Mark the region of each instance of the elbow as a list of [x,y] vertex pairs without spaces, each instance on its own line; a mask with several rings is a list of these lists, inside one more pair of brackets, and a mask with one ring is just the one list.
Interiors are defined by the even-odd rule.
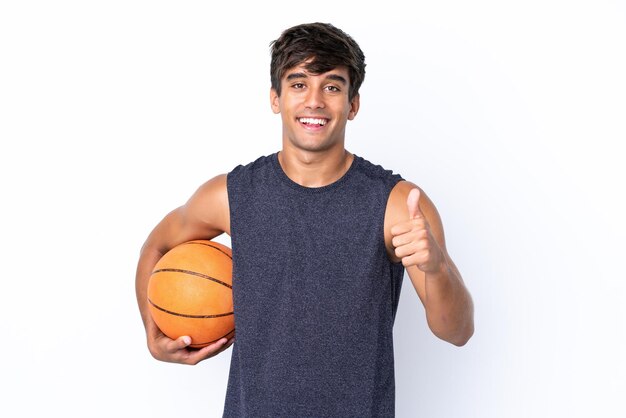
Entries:
[[453,331],[449,329],[445,330],[447,331],[431,329],[436,336],[442,340],[459,347],[466,345],[474,334],[474,326],[473,321],[469,321],[465,326],[459,327]]
[[463,309],[451,312],[429,312],[427,309],[427,322],[432,332],[439,338],[447,342],[459,347],[466,345],[474,334],[474,319],[473,306],[471,302]]
[[473,304],[470,298],[468,308],[465,314],[457,327],[452,340],[449,340],[449,342],[456,346],[461,347],[467,344],[471,338],[474,334],[474,313]]
[[474,333],[474,327],[472,323],[470,326],[466,327],[466,328],[463,332],[458,334],[454,339],[448,341],[452,344],[458,347],[461,347],[467,344],[473,335]]

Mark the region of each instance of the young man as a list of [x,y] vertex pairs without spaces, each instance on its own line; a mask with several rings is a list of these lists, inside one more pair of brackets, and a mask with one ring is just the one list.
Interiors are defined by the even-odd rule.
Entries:
[[233,253],[233,291],[237,341],[233,349],[224,417],[262,416],[284,417],[323,416],[393,416],[395,398],[392,329],[405,267],[426,311],[429,327],[436,336],[458,346],[464,345],[473,333],[473,304],[457,269],[447,253],[441,220],[433,203],[416,185],[347,151],[344,146],[346,122],[355,118],[359,109],[359,88],[365,76],[364,54],[353,39],[332,25],[316,23],[288,28],[272,45],[270,102],[272,110],[282,118],[282,150],[207,181],[185,204],[168,214],[152,231],[142,249],[136,277],[137,298],[146,331],[149,350],[159,360],[193,365],[228,348],[235,341],[223,339],[199,350],[188,349],[189,337],[171,340],[161,333],[151,318],[147,306],[147,284],[151,270],[161,256],[175,245],[194,239],[211,239],[225,232],[231,236]]

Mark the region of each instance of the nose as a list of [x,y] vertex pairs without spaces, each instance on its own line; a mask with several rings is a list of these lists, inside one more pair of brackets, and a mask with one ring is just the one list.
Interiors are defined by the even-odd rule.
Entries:
[[306,108],[314,109],[323,108],[325,107],[323,95],[321,91],[317,89],[311,88],[307,92],[305,99],[305,103],[304,104]]

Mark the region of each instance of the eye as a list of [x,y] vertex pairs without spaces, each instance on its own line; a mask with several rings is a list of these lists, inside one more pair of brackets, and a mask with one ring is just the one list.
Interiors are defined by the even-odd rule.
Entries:
[[306,86],[302,83],[294,83],[293,85],[292,83],[292,88],[297,89],[302,89]]
[[339,88],[333,85],[328,85],[330,86],[326,86],[326,90],[333,92],[339,92],[340,90]]

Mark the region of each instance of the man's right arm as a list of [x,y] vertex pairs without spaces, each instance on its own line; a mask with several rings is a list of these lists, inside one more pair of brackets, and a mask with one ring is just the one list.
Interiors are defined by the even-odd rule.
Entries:
[[146,332],[148,347],[152,356],[159,360],[187,364],[195,364],[219,353],[229,347],[233,341],[224,338],[199,350],[187,348],[191,341],[188,336],[182,336],[176,340],[170,339],[161,332],[153,320],[149,311],[147,299],[147,289],[150,276],[155,265],[162,256],[173,247],[187,241],[198,239],[212,239],[225,232],[230,234],[230,219],[226,180],[226,175],[220,175],[204,183],[184,205],[170,212],[151,232],[141,249],[135,280],[136,294],[138,305]]

